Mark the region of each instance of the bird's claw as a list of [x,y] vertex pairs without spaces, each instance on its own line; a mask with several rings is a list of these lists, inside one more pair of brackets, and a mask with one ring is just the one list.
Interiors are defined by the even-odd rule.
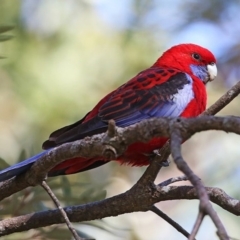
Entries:
[[167,160],[164,161],[160,163],[162,167],[166,167],[170,166],[170,163],[171,161],[167,159]]
[[[150,154],[148,154],[149,158],[150,163],[153,159],[154,159],[162,156],[161,155],[159,152],[159,150],[152,150],[154,151]],[[167,160],[161,162],[160,165],[163,167],[168,167],[170,164],[170,160],[167,159]]]

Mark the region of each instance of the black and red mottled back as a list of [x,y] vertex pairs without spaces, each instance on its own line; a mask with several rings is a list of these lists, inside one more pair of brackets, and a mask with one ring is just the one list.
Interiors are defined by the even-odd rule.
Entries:
[[[170,68],[162,68],[152,67],[142,72],[125,84],[120,87],[102,100],[96,107],[81,120],[74,124],[59,130],[50,135],[50,139],[43,144],[44,150],[64,143],[72,141],[106,131],[108,121],[114,119],[117,126],[124,127],[138,122],[144,119],[155,117],[178,117],[193,97],[192,90],[192,82],[191,77],[176,69]],[[181,105],[178,104],[178,97],[179,91],[186,91],[185,98],[181,101]]]

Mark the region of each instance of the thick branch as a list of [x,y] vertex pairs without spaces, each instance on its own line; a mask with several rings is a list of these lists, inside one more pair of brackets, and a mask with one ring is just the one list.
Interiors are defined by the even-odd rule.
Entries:
[[[51,150],[38,160],[27,173],[4,182],[0,186],[0,200],[8,196],[29,186],[39,184],[41,180],[49,170],[57,164],[65,160],[80,156],[89,157],[89,158],[99,156],[104,151],[106,146],[102,142],[102,140],[107,134],[100,134],[71,143],[64,144]],[[146,142],[155,137],[169,137],[169,126],[180,119],[158,118],[160,119],[153,118],[155,119],[146,120],[126,128],[117,128],[118,134],[113,138],[109,140],[109,145],[115,148],[117,153],[121,154],[127,146],[135,142],[142,141]],[[209,130],[221,130],[240,134],[240,117],[220,117],[204,116],[202,117],[187,119],[181,119],[180,127],[183,138],[187,139],[197,132]],[[144,174],[142,180],[147,176],[147,181],[139,181],[142,183],[154,180],[157,173],[156,169],[160,168],[159,162],[154,160],[152,164]],[[168,147],[165,147],[166,153],[164,157],[168,155],[169,153]],[[154,165],[156,168],[155,170],[153,169]]]
[[[122,194],[100,201],[83,205],[68,207],[64,208],[71,222],[75,222],[88,221],[112,216],[116,216],[121,214],[139,211],[148,211],[151,206],[156,203],[162,201],[185,199],[198,199],[195,189],[191,186],[168,186],[161,188],[157,186],[148,185],[139,192],[132,189]],[[59,211],[59,210],[49,210],[25,215],[3,220],[0,223],[0,237],[11,233],[25,231],[30,229],[48,226],[54,224],[65,223]],[[232,198],[219,188],[206,188],[208,194],[211,201],[215,203],[230,212],[238,216],[240,215],[240,201]]]

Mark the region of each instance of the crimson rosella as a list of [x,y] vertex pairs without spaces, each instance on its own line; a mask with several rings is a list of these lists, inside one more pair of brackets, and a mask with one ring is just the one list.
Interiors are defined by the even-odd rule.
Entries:
[[[180,44],[169,49],[149,68],[141,72],[124,84],[104,97],[96,106],[79,121],[71,125],[62,128],[52,133],[47,141],[43,142],[43,149],[48,150],[65,143],[81,139],[85,137],[105,132],[107,129],[108,121],[114,119],[118,127],[126,127],[145,119],[149,119],[155,117],[193,117],[197,116],[205,110],[207,97],[205,86],[207,82],[211,81],[217,76],[216,60],[214,56],[209,50],[194,44]],[[162,147],[167,140],[164,138],[155,138],[147,143],[139,142],[133,144],[128,147],[125,153],[115,159],[122,164],[128,164],[132,166],[141,166],[149,164],[149,157],[153,151]],[[54,167],[48,174],[48,176],[53,176],[76,173],[88,170],[105,164],[108,161],[102,157],[88,158],[77,157],[77,158],[67,160]],[[0,171],[0,182],[20,174],[28,170],[35,161],[47,151],[41,153],[15,165]]]

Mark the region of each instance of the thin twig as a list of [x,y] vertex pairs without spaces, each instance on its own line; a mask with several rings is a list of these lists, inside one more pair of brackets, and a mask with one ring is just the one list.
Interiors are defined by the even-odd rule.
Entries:
[[181,181],[186,181],[189,179],[185,176],[178,176],[180,177],[176,177],[170,178],[164,181],[157,185],[160,187],[167,186],[173,183]]
[[178,231],[184,235],[184,236],[189,237],[190,235],[186,230],[179,225],[179,224],[169,217],[159,209],[155,206],[153,205],[150,209],[150,211],[154,212],[156,214],[167,222],[172,226]]
[[236,97],[240,94],[240,81],[239,81],[229,90],[222,96],[211,106],[204,112],[200,115],[206,115],[204,116],[210,115],[214,115],[220,111],[227,105]]
[[48,185],[45,180],[43,181],[42,181],[41,185],[48,194],[54,203],[55,205],[59,210],[62,216],[63,217],[66,224],[73,236],[75,240],[83,240],[83,238],[82,238],[78,235],[76,231],[72,225],[66,213],[62,207],[59,201]]
[[22,208],[23,206],[24,208],[26,198],[28,197],[31,192],[29,189],[25,189],[27,190],[23,191],[23,195],[21,199],[19,204],[15,210],[12,215],[15,216],[17,216],[19,212]]
[[201,211],[199,211],[198,214],[196,221],[192,230],[191,235],[190,235],[188,240],[194,240],[201,225],[204,217],[206,215]]

